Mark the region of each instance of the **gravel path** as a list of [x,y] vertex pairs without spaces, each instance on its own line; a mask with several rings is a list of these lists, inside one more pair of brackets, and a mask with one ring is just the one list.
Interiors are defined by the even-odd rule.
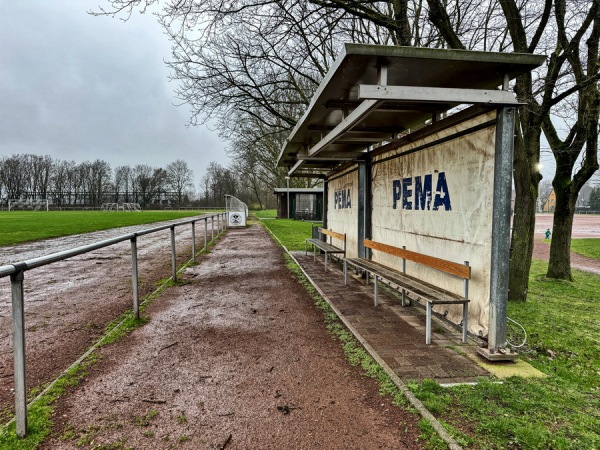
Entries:
[[93,367],[86,379],[61,399],[55,414],[55,430],[43,449],[114,448],[118,445],[136,449],[199,448],[256,449],[283,448],[384,448],[411,449],[422,448],[418,439],[420,417],[380,396],[377,384],[346,361],[339,343],[324,328],[322,315],[306,292],[285,269],[282,253],[259,224],[245,229],[230,230],[209,255],[203,257],[199,265],[186,271],[183,284],[168,289],[146,310],[152,321],[121,341],[102,350],[102,361]]

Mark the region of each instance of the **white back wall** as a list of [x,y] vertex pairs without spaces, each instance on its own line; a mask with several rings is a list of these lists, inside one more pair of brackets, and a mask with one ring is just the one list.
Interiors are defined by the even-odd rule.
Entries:
[[[460,136],[455,135],[495,119],[495,111],[475,118],[377,157],[373,160],[372,177],[372,239],[376,241],[459,263],[467,261],[472,268],[472,278],[469,285],[470,310],[469,332],[486,336],[488,331],[492,226],[492,204],[494,171],[495,124]],[[463,281],[438,271],[407,261],[407,273],[461,295],[464,291]],[[438,312],[448,311],[447,318],[456,323],[461,321],[462,307],[458,305],[443,305],[436,307]],[[375,251],[372,259],[400,270],[402,259]],[[435,143],[426,149],[395,157],[393,157],[429,143]]]

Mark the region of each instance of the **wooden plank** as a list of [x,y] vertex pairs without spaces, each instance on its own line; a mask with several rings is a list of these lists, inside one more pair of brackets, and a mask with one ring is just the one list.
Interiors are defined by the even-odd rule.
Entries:
[[373,274],[377,274],[381,278],[387,280],[397,285],[399,289],[403,289],[415,296],[415,300],[420,299],[427,301],[431,301],[435,304],[438,302],[449,302],[449,304],[464,303],[465,299],[459,295],[453,293],[411,276],[387,267],[378,263],[360,258],[348,259],[348,263],[355,266],[368,271]]
[[376,250],[380,251],[424,265],[464,279],[470,279],[471,275],[471,267],[464,264],[461,264],[446,260],[403,249],[389,245],[366,239],[364,241],[364,246]]
[[345,241],[345,234],[338,233],[331,230],[326,229],[322,228],[319,228],[319,232],[323,234],[327,235],[340,240],[343,241]]
[[317,239],[306,239],[307,242],[320,249],[328,253],[344,253],[344,250],[330,244]]

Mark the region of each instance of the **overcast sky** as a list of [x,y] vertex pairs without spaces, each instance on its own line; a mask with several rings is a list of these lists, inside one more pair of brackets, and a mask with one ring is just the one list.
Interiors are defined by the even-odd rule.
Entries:
[[98,159],[106,160],[111,166],[145,164],[160,168],[177,159],[184,159],[194,171],[196,188],[211,160],[226,166],[229,162],[225,152],[225,145],[209,127],[185,127],[190,115],[187,106],[175,106],[174,83],[168,81],[168,70],[163,62],[170,57],[170,45],[153,15],[134,14],[128,22],[106,17],[95,17],[86,13],[100,5],[107,6],[104,0],[0,0],[0,156],[24,153],[50,155],[54,158],[79,162]]

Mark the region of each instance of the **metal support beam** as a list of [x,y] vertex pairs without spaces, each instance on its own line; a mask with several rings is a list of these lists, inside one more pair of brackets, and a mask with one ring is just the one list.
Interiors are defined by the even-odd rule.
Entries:
[[10,276],[11,280],[12,310],[13,334],[14,370],[15,396],[15,410],[16,432],[19,437],[24,437],[27,432],[27,395],[26,376],[25,343],[24,292],[23,287],[24,273],[23,269]]
[[367,178],[367,166],[365,161],[359,161],[358,166],[358,187],[357,191],[358,225],[358,237],[357,235],[358,246],[357,250],[360,257],[369,257],[365,254],[366,250],[364,246],[364,239],[371,237],[366,235],[366,231],[365,226],[367,213],[366,206]]
[[191,223],[192,229],[191,227],[192,235],[192,263],[195,263],[196,261],[196,246],[195,227],[195,222],[193,222]]
[[208,228],[207,224],[208,220],[206,217],[204,220],[204,250],[205,252],[208,251],[208,241],[207,236]]
[[177,280],[177,270],[176,253],[175,232],[175,228],[174,226],[170,228],[171,239],[172,261],[172,278],[174,282]]
[[[314,157],[327,146],[336,140],[363,119],[374,109],[381,103],[377,100],[365,100],[360,103],[360,105],[350,113],[330,132],[326,135],[314,146],[308,151],[308,157]],[[294,172],[299,169],[303,162],[301,159],[289,171],[287,176],[292,176]]]
[[328,210],[328,199],[329,183],[326,179],[323,183],[323,197],[322,216],[323,214],[322,220],[323,228],[327,228],[328,226],[327,216]]
[[509,264],[510,252],[510,221],[512,178],[512,170],[514,143],[515,108],[505,107],[497,110],[497,117],[495,151],[494,180],[492,221],[492,243],[491,256],[489,325],[488,348],[491,353],[506,347],[506,330],[507,316]]
[[385,100],[390,101],[399,100],[413,102],[440,103],[473,104],[506,105],[515,106],[519,104],[512,93],[502,90],[472,89],[443,88],[403,86],[359,85],[358,90],[358,98],[364,101]]
[[137,235],[130,239],[131,245],[131,251],[132,273],[132,284],[133,306],[134,318],[139,320],[139,289],[138,282],[139,278],[138,273],[137,245]]

